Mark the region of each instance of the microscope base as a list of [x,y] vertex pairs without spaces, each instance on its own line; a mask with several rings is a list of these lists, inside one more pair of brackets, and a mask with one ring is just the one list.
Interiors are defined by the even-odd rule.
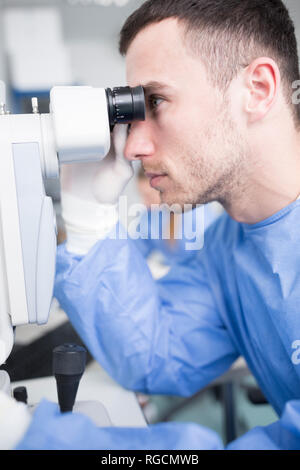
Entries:
[[[79,387],[77,397],[73,411],[76,412],[77,403],[88,401],[96,402],[98,404],[103,404],[111,421],[113,426],[124,427],[146,427],[147,425],[144,416],[134,392],[126,390],[113,380],[101,367],[96,361],[92,361],[87,367]],[[53,376],[46,377],[14,382],[11,383],[11,388],[22,386],[27,388],[29,406],[40,402],[44,398],[52,402],[57,403],[57,390],[55,380]],[[105,416],[103,421],[107,423]]]
[[10,395],[11,393],[10,379],[8,374],[6,371],[2,370],[0,370],[0,391],[2,391]]
[[[73,410],[74,413],[80,413],[86,416],[91,419],[94,424],[99,427],[109,427],[113,426],[113,425],[110,419],[107,411],[103,404],[97,401],[79,401],[75,403]],[[33,405],[29,405],[29,411],[33,414],[35,410],[39,403]]]
[[84,414],[92,420],[94,424],[100,427],[109,427],[113,425],[110,419],[107,411],[103,404],[97,401],[79,401],[74,404],[73,412],[76,412]]

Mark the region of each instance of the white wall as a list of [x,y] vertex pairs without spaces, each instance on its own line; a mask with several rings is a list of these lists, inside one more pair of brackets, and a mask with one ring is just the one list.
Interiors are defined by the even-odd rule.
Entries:
[[8,8],[23,7],[27,8],[40,6],[42,7],[51,5],[58,9],[61,15],[65,41],[70,51],[74,82],[80,84],[88,84],[94,86],[113,86],[125,84],[125,70],[123,60],[118,52],[118,34],[125,20],[142,2],[138,0],[130,0],[128,5],[121,7],[112,6],[106,7],[91,5],[86,6],[69,4],[68,1],[17,1],[11,0],[0,2],[0,77],[7,81],[7,75],[3,31],[3,12]]
[[77,6],[72,7],[65,5],[61,8],[65,38],[70,47],[72,65],[76,82],[81,83],[88,83],[93,86],[114,86],[126,84],[124,60],[118,53],[118,34],[125,20],[142,2],[131,0],[127,6],[120,8],[117,7]]
[[[20,6],[30,8],[30,6],[46,6],[53,5],[57,7],[61,13],[65,40],[70,49],[71,59],[75,82],[89,84],[93,86],[114,86],[125,83],[124,60],[118,55],[118,35],[123,23],[130,13],[143,3],[143,0],[130,0],[127,6],[119,8],[115,6],[103,7],[93,5],[81,6],[71,6],[67,0],[35,0],[1,0],[0,5],[0,79],[6,79],[6,68],[3,33],[3,14],[4,9],[16,6]],[[300,0],[284,0],[294,20],[300,49]],[[85,0],[91,3],[93,0]]]
[[[18,6],[30,8],[30,6],[47,6],[52,5],[57,7],[61,14],[65,41],[69,48],[70,52],[74,83],[96,86],[111,87],[126,84],[124,61],[118,53],[118,34],[125,20],[138,6],[142,4],[144,0],[130,0],[127,6],[119,8],[115,6],[103,7],[92,5],[82,6],[76,5],[71,7],[69,0],[30,0],[1,0],[0,5],[0,78],[6,81],[7,77],[3,32],[3,14],[4,9]],[[300,0],[284,0],[295,23],[300,52]],[[135,197],[135,190],[129,189],[129,193]]]
[[300,1],[298,0],[283,0],[286,5],[294,22],[296,31],[296,35],[298,40],[298,44],[299,52],[300,54]]

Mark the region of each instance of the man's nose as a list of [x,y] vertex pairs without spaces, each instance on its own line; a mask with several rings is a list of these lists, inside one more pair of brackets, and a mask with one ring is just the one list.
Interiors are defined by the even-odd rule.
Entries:
[[154,151],[154,144],[151,138],[151,135],[149,127],[146,121],[139,121],[131,124],[129,133],[125,147],[124,151],[124,155],[126,159],[130,161],[139,160],[145,157],[149,157],[153,155]]

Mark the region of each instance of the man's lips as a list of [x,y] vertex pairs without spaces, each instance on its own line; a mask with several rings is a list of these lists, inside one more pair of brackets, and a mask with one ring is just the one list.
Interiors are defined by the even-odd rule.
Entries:
[[146,172],[145,174],[149,180],[151,187],[155,188],[161,181],[167,175],[163,173],[162,174]]

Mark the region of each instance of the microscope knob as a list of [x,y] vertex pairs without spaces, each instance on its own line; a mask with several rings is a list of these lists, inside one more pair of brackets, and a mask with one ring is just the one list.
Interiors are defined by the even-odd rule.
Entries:
[[27,404],[27,397],[28,399],[27,391],[26,387],[22,386],[20,386],[13,389],[13,395],[17,402],[22,402],[26,404]]
[[53,349],[53,373],[56,379],[58,395],[58,400],[61,412],[72,411],[75,401],[79,383],[85,368],[86,360],[86,349],[80,346],[73,344],[64,344]]

